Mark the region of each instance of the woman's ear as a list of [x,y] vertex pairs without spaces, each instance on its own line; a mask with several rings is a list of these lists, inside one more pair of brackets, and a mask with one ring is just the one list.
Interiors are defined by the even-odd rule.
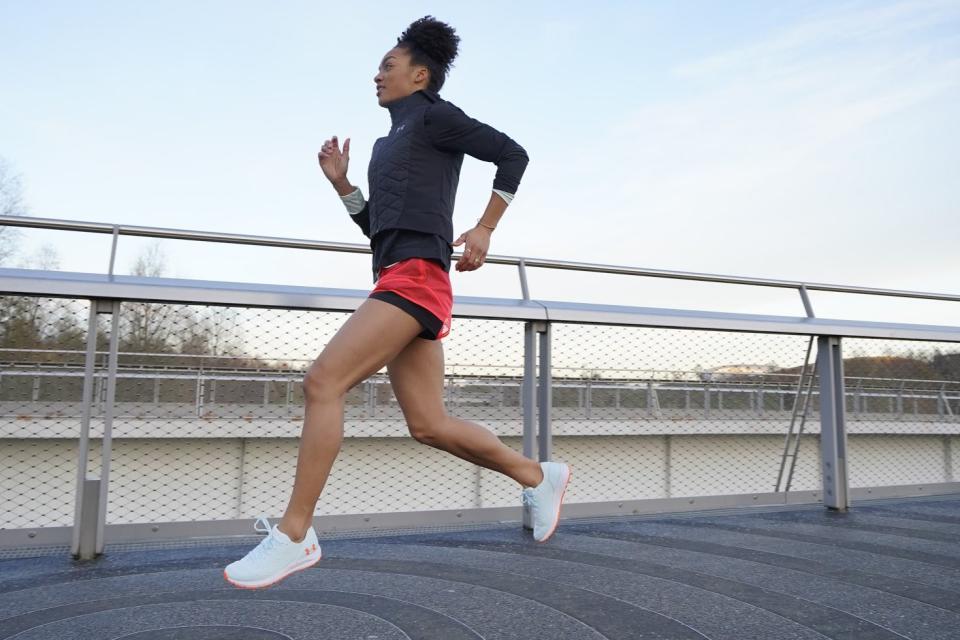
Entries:
[[429,80],[429,70],[425,67],[418,67],[414,78],[416,83],[427,83]]

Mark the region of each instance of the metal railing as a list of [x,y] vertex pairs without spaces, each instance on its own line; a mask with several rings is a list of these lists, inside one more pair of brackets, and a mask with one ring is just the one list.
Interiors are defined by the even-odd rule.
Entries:
[[[482,422],[530,458],[575,460],[579,485],[571,487],[566,515],[629,513],[653,509],[814,500],[836,510],[849,508],[851,464],[861,490],[919,493],[960,489],[953,474],[955,442],[959,442],[960,384],[946,368],[934,378],[898,373],[844,376],[843,344],[864,348],[899,340],[960,351],[960,327],[816,318],[807,292],[812,290],[960,302],[957,295],[691,273],[489,255],[487,262],[517,266],[522,298],[456,297],[453,312],[462,328],[444,343],[461,358],[446,370],[447,409]],[[365,300],[366,291],[114,275],[118,238],[125,235],[369,254],[363,245],[33,218],[0,217],[2,225],[113,234],[106,275],[0,268],[0,294],[12,300],[67,300],[56,305],[76,322],[58,316],[57,324],[83,334],[85,348],[59,349],[0,343],[0,410],[8,474],[24,473],[39,481],[18,483],[16,474],[3,477],[8,514],[0,532],[0,546],[62,542],[68,537],[74,554],[83,558],[102,552],[106,530],[117,540],[245,531],[246,516],[272,505],[289,489],[291,449],[302,407],[302,359],[284,353],[293,347],[275,337],[270,356],[138,352],[119,345],[132,326],[130,309],[138,305],[162,307],[175,325],[170,342],[198,322],[190,308],[232,308],[250,316],[244,321],[262,328],[288,323],[295,333],[331,335],[341,318]],[[331,479],[345,509],[320,515],[328,529],[511,519],[520,513],[502,479],[407,447],[402,415],[390,397],[386,376],[377,375],[350,391],[347,414],[349,444]],[[547,301],[532,298],[525,275],[533,267],[795,289],[803,302],[803,316],[774,316]],[[767,360],[756,354],[789,353],[788,372],[733,376],[670,366],[694,346],[728,363]],[[57,499],[27,491],[68,475],[64,458],[75,445],[74,508],[63,524],[38,521],[34,515]],[[385,485],[356,491],[348,479],[397,460],[422,478],[396,495]],[[233,485],[234,500],[209,502]],[[816,412],[820,424],[804,433],[805,419]],[[436,503],[437,487],[460,487]],[[795,468],[803,488],[789,491]],[[879,485],[873,479],[881,465],[887,474]],[[625,359],[633,363],[624,369],[607,363]]]
[[[530,299],[526,275],[526,267],[568,270],[608,274],[628,275],[718,283],[792,289],[798,291],[809,318],[814,315],[808,291],[861,294],[945,301],[960,301],[960,294],[947,294],[820,283],[678,271],[520,257],[489,255],[485,259],[485,263],[517,266],[524,300]],[[359,244],[179,229],[32,217],[0,216],[0,226],[10,226],[104,234],[113,235],[107,274],[113,275],[118,242],[121,236],[200,241],[279,248],[289,248],[367,254],[372,252],[367,245]]]
[[[632,405],[662,415],[665,409],[683,409],[689,417],[735,420],[754,414],[758,419],[768,412],[790,412],[794,408],[799,375],[763,374],[758,380],[690,382],[701,374],[697,371],[638,372],[638,377],[628,380],[553,377],[553,388],[570,390],[576,394],[554,399],[552,407],[570,415],[570,409],[580,410],[581,419],[602,419],[593,409],[621,408],[625,397],[639,396]],[[178,407],[184,415],[207,416],[214,405],[226,413],[253,404],[269,407],[282,404],[290,414],[293,389],[301,383],[307,363],[299,363],[301,368],[277,370],[212,369],[142,365],[134,368],[122,367],[117,369],[116,384],[135,388],[137,398],[127,397],[114,400],[114,417],[135,415],[141,403]],[[911,417],[935,421],[960,420],[960,381],[858,377],[845,378],[848,415],[854,420]],[[0,365],[0,417],[32,417],[29,411],[39,409],[40,392],[45,392],[45,402],[60,406],[81,405],[80,399],[73,399],[63,381],[84,379],[84,369],[79,366],[8,362]],[[515,390],[520,381],[511,377],[459,375],[448,403],[449,409],[481,403],[489,405],[518,406],[520,396],[503,392]],[[347,404],[363,404],[375,409],[382,394],[370,389],[390,385],[389,379],[380,373],[360,384],[360,392],[348,397]],[[240,402],[235,398],[217,402],[217,384],[240,386],[257,402]],[[161,397],[161,388],[186,381],[189,387],[180,386],[179,398]],[[94,372],[95,387],[104,389],[108,381],[106,371]],[[103,412],[103,399],[92,407],[92,416]],[[609,391],[604,402],[595,401],[595,393]],[[107,352],[96,352],[102,363],[107,361]],[[392,407],[397,403],[391,394],[386,403]],[[17,389],[3,390],[3,380]],[[273,392],[278,386],[286,390],[282,395]],[[157,354],[119,354],[149,357]],[[678,381],[668,380],[664,375],[674,375]]]

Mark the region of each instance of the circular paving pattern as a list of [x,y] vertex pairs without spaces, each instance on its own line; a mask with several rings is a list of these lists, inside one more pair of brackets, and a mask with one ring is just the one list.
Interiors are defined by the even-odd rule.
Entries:
[[472,640],[757,639],[945,640],[960,627],[960,499],[875,501],[839,515],[819,507],[791,507],[564,523],[549,543],[537,544],[518,527],[323,541],[324,560],[268,589],[239,590],[224,582],[223,567],[246,553],[257,539],[239,545],[110,551],[93,562],[74,562],[67,554],[0,560],[0,639],[33,640],[281,640]]

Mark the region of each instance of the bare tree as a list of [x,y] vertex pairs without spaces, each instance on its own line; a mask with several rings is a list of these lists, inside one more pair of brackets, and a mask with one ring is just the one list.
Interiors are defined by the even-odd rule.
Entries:
[[[9,216],[17,216],[26,215],[27,209],[22,200],[22,189],[20,176],[14,174],[8,162],[0,156],[0,215]],[[0,225],[0,266],[16,253],[18,241],[21,235],[20,231],[16,228]]]
[[[123,313],[125,328],[120,337],[120,350],[129,352],[168,353],[173,351],[170,342],[176,328],[173,326],[171,307],[166,304],[141,302],[128,302],[123,305]],[[158,241],[151,244],[136,260],[131,270],[131,276],[161,277],[166,270],[165,257]]]
[[[238,310],[226,307],[199,308],[187,305],[141,302],[126,302],[123,306],[123,327],[120,339],[120,351],[128,352],[204,355],[212,356],[210,363],[231,362],[221,357],[240,355],[236,341],[241,340],[242,331]],[[136,260],[131,270],[131,275],[146,277],[164,277],[166,270],[166,259],[158,240],[145,249]],[[159,364],[162,360],[150,360]]]
[[50,270],[60,270],[60,257],[54,245],[46,243],[36,251],[32,257],[25,258],[21,260],[18,267],[27,269]]
[[238,309],[229,307],[217,307],[212,310],[211,343],[212,355],[237,355],[242,352],[233,341],[242,339],[242,329],[240,325],[240,315]]
[[181,339],[180,348],[180,353],[200,354],[214,356],[226,356],[239,355],[236,341],[242,340],[242,328],[239,321],[240,315],[237,309],[229,307],[209,307],[204,309],[194,309],[187,320],[188,324],[180,334]]
[[[55,354],[57,350],[83,348],[85,332],[82,319],[74,306],[60,299],[29,296],[0,296],[0,348],[37,350],[32,353],[22,354],[17,356],[25,361],[60,361],[62,356]],[[18,266],[25,269],[54,270],[59,268],[59,257],[53,245],[45,244],[34,255],[23,258]]]

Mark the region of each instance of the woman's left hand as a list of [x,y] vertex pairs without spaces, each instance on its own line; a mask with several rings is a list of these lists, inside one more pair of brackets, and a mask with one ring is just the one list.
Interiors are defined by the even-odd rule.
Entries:
[[490,230],[478,225],[461,235],[452,245],[455,247],[465,243],[466,246],[456,266],[456,271],[472,271],[477,269],[484,264],[489,246],[491,234]]

